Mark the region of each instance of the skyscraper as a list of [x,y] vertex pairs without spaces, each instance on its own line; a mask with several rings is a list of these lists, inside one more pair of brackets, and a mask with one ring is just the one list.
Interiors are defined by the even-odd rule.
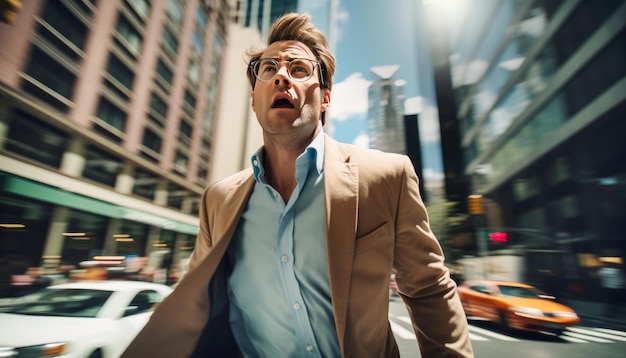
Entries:
[[403,83],[394,78],[400,66],[396,65],[383,66],[373,67],[370,69],[373,75],[373,80],[368,90],[368,99],[369,103],[368,114],[368,129],[370,140],[370,147],[384,151],[397,153],[406,154],[405,134],[404,123],[404,114],[402,102],[403,98]]

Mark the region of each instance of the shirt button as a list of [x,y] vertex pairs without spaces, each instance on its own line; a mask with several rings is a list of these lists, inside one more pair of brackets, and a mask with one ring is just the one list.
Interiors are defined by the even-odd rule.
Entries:
[[298,310],[300,307],[300,305],[297,301],[293,306],[295,310]]
[[255,159],[254,161],[253,159],[253,163],[256,167],[258,165],[258,161]]
[[306,350],[308,351],[312,351],[313,350],[313,346],[309,344],[309,345],[306,346]]
[[287,255],[283,255],[281,258],[282,262],[286,262],[288,261],[288,257]]

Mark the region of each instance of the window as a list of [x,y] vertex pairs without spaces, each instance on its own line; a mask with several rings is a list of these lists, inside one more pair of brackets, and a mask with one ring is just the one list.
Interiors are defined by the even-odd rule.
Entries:
[[206,29],[207,25],[207,18],[205,13],[201,6],[196,9],[196,22],[198,27],[202,29]]
[[86,147],[85,157],[86,161],[83,173],[84,177],[98,182],[114,188],[121,165],[121,164],[119,159],[91,146]]
[[163,60],[159,58],[157,64],[157,72],[161,79],[167,83],[167,85],[171,83],[173,78],[173,74],[171,70],[169,68],[163,61]]
[[[27,81],[24,82],[24,89],[33,95],[53,105],[58,108],[59,101],[69,103],[72,96],[72,92],[76,78],[73,73],[50,56],[45,52],[34,46],[26,72],[26,73],[38,83]],[[39,88],[41,91],[34,89]]]
[[170,55],[172,55],[176,54],[178,47],[178,42],[175,35],[166,27],[164,27],[163,37],[166,48],[171,51]]
[[210,142],[206,139],[201,142],[201,156],[206,159],[207,158],[208,158],[210,151]]
[[204,49],[202,34],[196,33],[198,32],[194,32],[193,37],[193,42],[194,52],[199,55],[201,55]]
[[120,14],[118,17],[118,21],[116,27],[117,32],[119,36],[120,36],[125,47],[129,48],[134,55],[138,55],[140,53],[142,44],[142,38],[140,33],[124,16]]
[[200,67],[197,61],[193,60],[189,63],[188,69],[187,67],[189,81],[194,85],[197,85],[199,80],[200,74]]
[[166,102],[160,98],[157,94],[153,92],[151,96],[150,104],[150,108],[157,114],[165,118],[167,114],[167,110],[168,108]]
[[63,246],[63,260],[77,264],[82,261],[91,260],[93,255],[98,254],[99,251],[103,246],[105,236],[108,225],[108,217],[98,215],[78,210],[71,209],[69,215],[68,224],[66,230],[67,233],[73,233],[76,235],[65,236],[65,242]]
[[126,113],[104,97],[101,97],[99,105],[97,111],[97,117],[109,125],[114,129],[118,131],[123,132],[126,122]]
[[148,17],[150,8],[150,5],[148,0],[128,0],[128,1],[137,14],[144,18],[144,19]]
[[176,154],[175,160],[174,167],[175,170],[184,175],[187,171],[188,160],[187,156],[183,153],[179,151]]
[[111,54],[109,58],[109,64],[108,62],[107,72],[113,77],[121,84],[125,87],[130,90],[134,79],[134,73],[125,64],[112,54]]
[[78,48],[82,49],[88,32],[86,26],[60,1],[47,1],[44,9],[42,13],[41,18],[53,28],[57,34],[62,36]]
[[190,106],[193,108],[195,108],[196,104],[196,99],[194,95],[188,90],[186,90],[185,93],[185,102]]
[[138,222],[126,220],[123,220],[119,233],[122,234],[128,235],[124,241],[117,241],[117,254],[125,256],[128,255],[136,255],[143,256],[145,252],[145,247],[149,229],[149,225]]
[[158,181],[158,177],[148,172],[143,170],[137,169],[135,172],[134,179],[133,194],[143,197],[150,200],[154,200],[154,195]]
[[50,166],[57,168],[59,167],[65,150],[68,137],[65,133],[59,131],[20,111],[15,111],[12,116],[5,145],[6,150],[19,154]]
[[168,191],[167,206],[177,209],[181,209],[183,200],[187,193],[184,189],[171,183],[168,187]]
[[189,139],[191,138],[192,132],[192,126],[187,122],[183,120],[181,120],[180,125],[180,130],[179,128],[180,134]]
[[146,128],[144,132],[143,140],[142,142],[145,147],[157,153],[159,153],[161,149],[162,140],[160,136],[153,131],[151,130]]
[[155,291],[150,290],[146,290],[138,293],[131,301],[124,312],[124,316],[128,316],[142,313],[150,311],[156,303],[158,303],[162,298],[160,294]]
[[182,23],[183,17],[183,10],[178,0],[169,0],[168,5],[168,12],[172,20],[177,24],[178,24]]

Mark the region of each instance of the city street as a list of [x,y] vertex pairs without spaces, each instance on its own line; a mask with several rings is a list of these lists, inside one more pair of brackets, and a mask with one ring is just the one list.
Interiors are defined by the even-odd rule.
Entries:
[[[480,320],[475,320],[469,317],[470,335],[476,358],[492,358],[499,357],[516,358],[539,357],[544,358],[581,357],[613,358],[623,357],[626,349],[626,331],[618,330],[605,327],[601,324],[582,321],[580,326],[569,328],[562,336],[556,337],[549,335],[521,332],[503,334],[497,326]],[[399,298],[393,298],[390,302],[389,317],[402,357],[421,357],[408,315],[404,305]]]

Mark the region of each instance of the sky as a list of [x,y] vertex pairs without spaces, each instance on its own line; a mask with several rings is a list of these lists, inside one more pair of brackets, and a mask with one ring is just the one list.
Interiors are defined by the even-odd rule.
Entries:
[[[340,142],[353,143],[364,147],[368,147],[367,126],[367,117],[368,87],[371,83],[373,76],[370,69],[377,66],[400,65],[395,79],[405,82],[404,90],[405,98],[404,104],[405,114],[421,113],[423,109],[423,100],[421,96],[417,67],[418,58],[415,20],[417,0],[338,0],[337,33],[335,53],[337,66],[333,81],[330,106],[328,116],[330,120],[325,130]],[[426,181],[439,180],[442,176],[442,168],[439,147],[439,131],[437,123],[428,123],[420,119],[420,136],[422,140],[424,174]]]

